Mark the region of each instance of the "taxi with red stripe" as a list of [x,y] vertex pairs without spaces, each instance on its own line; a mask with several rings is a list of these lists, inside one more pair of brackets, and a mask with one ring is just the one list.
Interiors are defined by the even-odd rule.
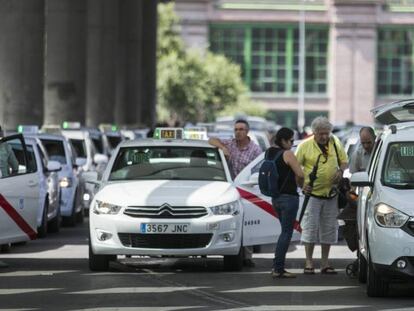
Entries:
[[272,243],[276,241],[278,233],[278,221],[268,199],[263,198],[257,186],[257,175],[250,178],[251,166],[248,167],[233,181],[223,152],[204,140],[185,139],[185,130],[180,128],[159,128],[154,131],[154,139],[147,139],[122,142],[114,152],[100,181],[91,172],[86,178],[97,186],[98,190],[90,206],[90,219],[89,268],[95,272],[109,269],[109,262],[116,259],[118,255],[179,256],[198,256],[219,255],[223,256],[224,268],[228,270],[238,270],[242,268],[243,256],[243,246]]

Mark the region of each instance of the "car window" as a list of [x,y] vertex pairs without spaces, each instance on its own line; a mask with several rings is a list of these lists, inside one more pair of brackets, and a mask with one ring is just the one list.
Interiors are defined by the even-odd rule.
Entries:
[[111,149],[115,149],[122,140],[122,138],[117,136],[107,136],[108,141]]
[[103,146],[102,141],[100,137],[95,137],[91,139],[93,140],[92,141],[95,148],[98,153],[102,154],[104,153],[103,148]]
[[401,187],[405,187],[414,188],[414,142],[396,142],[389,145],[386,156],[385,163],[382,176],[384,185],[397,188]]
[[264,160],[264,158],[255,165],[251,168],[251,175],[255,173],[258,173],[262,164],[263,164]]
[[65,152],[63,141],[57,140],[55,140],[41,139],[42,143],[46,150],[48,154],[50,160],[57,161],[62,164],[67,164]]
[[[24,150],[23,142],[21,138],[7,138],[0,140],[0,178],[7,178],[13,176],[34,172],[33,168],[27,164],[30,159],[26,158]],[[26,156],[28,147],[26,146]]]
[[226,174],[217,149],[213,148],[195,147],[180,147],[159,146],[155,147],[133,147],[121,148],[117,155],[108,180],[203,180],[226,181]]
[[85,141],[82,139],[71,139],[69,140],[71,144],[72,145],[76,155],[76,157],[86,158],[87,157],[86,150]]

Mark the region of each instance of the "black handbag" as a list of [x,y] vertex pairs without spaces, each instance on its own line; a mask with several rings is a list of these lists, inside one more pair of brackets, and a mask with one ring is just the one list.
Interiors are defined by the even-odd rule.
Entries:
[[[342,209],[346,207],[348,203],[347,193],[349,192],[351,188],[350,181],[348,178],[343,178],[343,176],[336,187],[337,188],[338,200],[338,209]],[[334,139],[333,142],[337,159],[338,165],[339,168],[340,166],[340,162],[336,144]]]

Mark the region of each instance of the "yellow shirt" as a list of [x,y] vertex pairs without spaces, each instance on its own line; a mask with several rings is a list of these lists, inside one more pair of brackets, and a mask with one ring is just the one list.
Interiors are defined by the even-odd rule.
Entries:
[[[334,146],[334,140],[336,145],[339,159],[341,164],[348,162],[347,156],[342,145],[337,137],[332,135],[328,145],[328,157],[322,155],[319,160],[317,174],[316,172],[317,177],[314,183],[312,193],[317,196],[328,197],[333,185],[332,180],[338,168],[338,164],[337,157]],[[303,168],[305,176],[305,184],[309,184],[309,175],[316,164],[318,156],[323,153],[315,140],[313,136],[300,143],[296,151],[296,156],[300,164]]]

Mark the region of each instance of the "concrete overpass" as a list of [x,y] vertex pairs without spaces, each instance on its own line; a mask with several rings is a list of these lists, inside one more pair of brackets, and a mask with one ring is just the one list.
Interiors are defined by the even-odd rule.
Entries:
[[153,125],[155,121],[156,83],[156,48],[157,0],[0,0],[0,124],[6,129],[13,129],[19,124],[60,124],[63,120],[73,121],[77,120],[88,126],[95,126],[100,123],[137,124]]

